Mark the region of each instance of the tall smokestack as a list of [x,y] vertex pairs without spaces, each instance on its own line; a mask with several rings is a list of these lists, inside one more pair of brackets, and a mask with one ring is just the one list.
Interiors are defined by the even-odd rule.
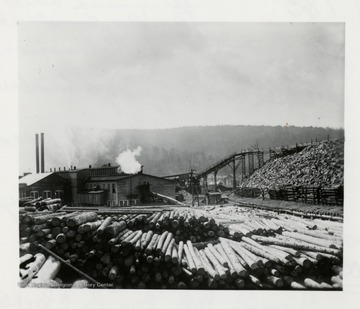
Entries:
[[44,151],[44,133],[41,133],[41,173],[44,173],[45,171],[45,166]]
[[39,173],[39,135],[37,134],[35,135],[36,149],[36,173]]

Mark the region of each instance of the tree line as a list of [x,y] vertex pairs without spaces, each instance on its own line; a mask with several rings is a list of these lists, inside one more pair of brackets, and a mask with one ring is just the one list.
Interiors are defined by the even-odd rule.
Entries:
[[[180,173],[189,172],[191,168],[200,171],[218,161],[227,155],[237,151],[254,147],[265,150],[271,147],[291,145],[298,143],[306,143],[311,141],[340,138],[344,138],[344,129],[338,129],[314,127],[278,126],[249,126],[239,125],[235,126],[226,125],[222,126],[187,127],[170,129],[142,130],[116,130],[107,144],[106,149],[97,155],[93,163],[95,166],[110,162],[114,164],[118,154],[128,148],[133,149],[138,146],[142,147],[141,155],[137,158],[140,163],[144,165],[144,173],[162,176]],[[229,173],[225,168],[223,173]]]

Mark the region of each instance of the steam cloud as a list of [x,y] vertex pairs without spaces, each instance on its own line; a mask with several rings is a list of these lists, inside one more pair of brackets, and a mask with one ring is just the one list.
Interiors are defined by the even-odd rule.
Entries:
[[141,169],[141,165],[136,159],[136,157],[140,155],[142,149],[139,145],[137,148],[132,151],[128,149],[128,150],[124,151],[117,157],[116,162],[120,165],[119,172],[125,172],[123,173],[133,174],[138,173]]
[[[115,142],[116,136],[116,131],[112,130],[96,128],[78,127],[66,127],[54,126],[58,131],[49,129],[45,131],[45,151],[46,160],[45,164],[47,169],[54,167],[64,167],[68,168],[72,165],[78,168],[83,168],[89,165],[98,166],[107,162],[113,162],[114,156],[127,148],[126,142],[120,141]],[[33,136],[30,136],[29,140],[33,149]],[[30,163],[35,162],[35,158],[34,157]],[[31,153],[35,153],[33,150]]]

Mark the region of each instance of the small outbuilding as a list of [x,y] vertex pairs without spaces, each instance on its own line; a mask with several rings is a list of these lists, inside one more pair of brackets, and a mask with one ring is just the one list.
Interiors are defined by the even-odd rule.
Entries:
[[69,181],[65,178],[61,176],[56,173],[39,173],[37,174],[29,174],[19,179],[19,197],[22,198],[32,196],[30,197],[36,198],[40,196],[44,198],[61,198],[65,204],[71,202],[71,186]]
[[221,193],[219,192],[208,192],[207,196],[208,198],[208,204],[217,204],[221,202],[222,200]]

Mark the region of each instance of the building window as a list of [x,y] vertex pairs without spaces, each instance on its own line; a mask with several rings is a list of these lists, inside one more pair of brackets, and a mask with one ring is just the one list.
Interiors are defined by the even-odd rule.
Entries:
[[128,200],[121,200],[119,203],[120,207],[127,206],[128,206]]
[[22,198],[26,197],[26,189],[20,189],[20,197]]
[[107,184],[107,189],[109,193],[110,191],[110,184]]
[[43,191],[42,196],[42,197],[47,198],[51,198],[52,196],[51,191],[47,190],[45,191]]
[[39,195],[38,191],[31,191],[30,194],[33,198],[38,198],[39,196]]
[[116,193],[115,184],[112,184],[112,193]]
[[64,195],[64,194],[63,190],[56,190],[55,193],[55,197],[58,198],[63,199]]

